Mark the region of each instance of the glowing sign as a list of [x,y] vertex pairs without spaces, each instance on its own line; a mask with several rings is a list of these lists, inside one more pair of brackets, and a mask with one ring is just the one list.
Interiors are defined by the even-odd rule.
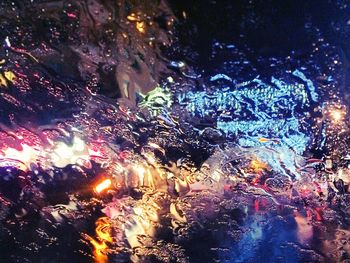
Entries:
[[[316,88],[311,80],[307,79],[303,72],[296,70],[288,76],[288,82],[283,80],[272,77],[270,82],[266,83],[257,77],[253,80],[238,84],[234,88],[221,85],[212,89],[177,94],[177,102],[194,116],[210,119],[216,127],[226,134],[235,135],[237,145],[258,149],[256,156],[271,166],[287,175],[299,176],[295,163],[295,158],[303,153],[310,140],[310,136],[300,125],[302,118],[304,128],[312,125],[312,120],[307,118],[306,114],[317,104],[318,96]],[[217,74],[209,80],[214,81],[219,79],[235,83],[229,76],[222,74]],[[340,118],[339,114],[335,114],[334,119]]]
[[[227,134],[234,134],[242,139],[239,143],[244,146],[256,146],[262,143],[256,137],[272,138],[276,138],[285,143],[294,149],[299,153],[303,151],[308,140],[307,136],[300,129],[299,121],[310,108],[313,103],[317,102],[318,97],[316,89],[311,80],[307,79],[301,71],[296,70],[291,74],[300,81],[290,84],[273,77],[268,85],[258,78],[237,85],[233,91],[231,88],[225,87],[217,88],[213,91],[208,90],[204,91],[183,93],[177,95],[178,103],[183,106],[191,113],[195,116],[204,117],[211,117],[216,124],[218,129],[222,130]],[[217,74],[210,80],[215,80],[220,77],[221,79],[223,74]],[[230,80],[228,76],[224,75],[224,79]]]

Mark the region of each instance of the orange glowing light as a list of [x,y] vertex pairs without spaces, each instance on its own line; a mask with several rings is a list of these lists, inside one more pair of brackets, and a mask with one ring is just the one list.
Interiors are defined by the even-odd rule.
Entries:
[[261,142],[265,143],[271,141],[269,139],[265,138],[259,138],[258,141]]
[[91,237],[90,242],[93,245],[94,249],[94,254],[97,255],[105,255],[105,253],[104,253],[108,248],[107,244],[104,242],[99,242],[96,240],[92,238]]
[[113,182],[109,179],[105,179],[105,180],[98,184],[95,188],[96,193],[100,193],[105,190],[111,187],[112,183]]
[[108,248],[107,244],[104,242],[100,242],[98,241],[86,234],[83,234],[83,237],[90,242],[90,243],[93,247],[94,262],[97,263],[106,263],[108,262],[108,258],[106,254],[106,251]]
[[96,232],[99,238],[100,239],[111,243],[112,242],[112,238],[110,235],[111,222],[110,221],[107,217],[100,217],[96,222]]
[[100,217],[96,222],[96,230],[97,238],[95,239],[86,234],[83,235],[90,243],[93,247],[93,251],[95,263],[107,263],[108,261],[108,246],[106,242],[112,243],[113,240],[110,234],[111,227],[111,223],[109,219],[106,217]]

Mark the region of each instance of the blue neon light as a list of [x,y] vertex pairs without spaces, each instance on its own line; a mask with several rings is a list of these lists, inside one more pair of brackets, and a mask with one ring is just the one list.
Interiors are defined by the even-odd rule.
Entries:
[[[303,72],[295,70],[290,77],[296,80],[292,83],[273,77],[270,82],[266,83],[257,77],[252,80],[237,84],[234,89],[229,87],[219,87],[214,90],[207,90],[195,92],[190,92],[177,94],[177,101],[181,105],[194,116],[210,118],[216,123],[217,128],[221,130],[226,134],[232,134],[236,136],[238,145],[245,147],[253,147],[261,149],[261,158],[285,173],[286,167],[289,173],[295,174],[296,172],[294,157],[303,153],[311,140],[310,135],[300,127],[301,120],[307,118],[306,114],[310,109],[313,104],[317,103],[318,97],[315,86],[312,81],[307,78]],[[224,74],[217,74],[211,78],[212,81],[220,79],[228,80],[234,83],[231,78]],[[267,155],[263,148],[273,149],[279,153],[278,156],[270,151]]]

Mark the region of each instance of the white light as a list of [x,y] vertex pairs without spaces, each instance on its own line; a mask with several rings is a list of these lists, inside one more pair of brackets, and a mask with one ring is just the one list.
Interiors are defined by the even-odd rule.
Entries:
[[342,120],[343,116],[343,112],[340,110],[333,110],[331,113],[331,115],[334,121],[338,122]]
[[5,44],[6,42],[7,47],[11,47],[11,45],[8,35],[5,39]]
[[100,183],[95,187],[95,191],[98,193],[100,193],[105,190],[111,187],[112,183],[110,179],[107,179],[105,180]]
[[76,164],[80,159],[84,160],[88,159],[88,150],[83,140],[77,137],[76,136],[73,140],[73,145],[67,145],[66,143],[62,142],[57,143],[55,148],[51,156],[51,160],[54,166],[61,168],[62,168],[70,164]]

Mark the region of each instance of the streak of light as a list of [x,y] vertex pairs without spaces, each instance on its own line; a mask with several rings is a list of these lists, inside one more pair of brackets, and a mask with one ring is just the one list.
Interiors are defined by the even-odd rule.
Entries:
[[90,243],[93,247],[93,252],[95,263],[107,263],[108,261],[108,248],[107,242],[112,244],[113,240],[110,233],[111,231],[111,224],[110,220],[106,217],[100,217],[96,222],[96,232],[97,238],[95,239],[86,234],[83,234],[83,237],[90,242]]
[[107,189],[111,187],[112,183],[110,179],[106,179],[103,181],[97,185],[96,185],[94,189],[96,193],[100,193]]
[[6,36],[5,41],[7,47],[11,47],[11,44],[8,36]]
[[25,55],[31,58],[34,62],[39,63],[39,60],[35,57],[29,52],[23,49],[16,48],[12,47],[9,47],[13,52]]
[[100,217],[96,222],[96,233],[98,236],[98,238],[104,241],[112,243],[111,242],[113,241],[111,236],[110,233],[111,224],[110,220],[106,217]]
[[135,172],[136,172],[139,179],[140,185],[144,185],[145,172],[145,168],[143,166],[139,165],[135,167],[134,168]]

